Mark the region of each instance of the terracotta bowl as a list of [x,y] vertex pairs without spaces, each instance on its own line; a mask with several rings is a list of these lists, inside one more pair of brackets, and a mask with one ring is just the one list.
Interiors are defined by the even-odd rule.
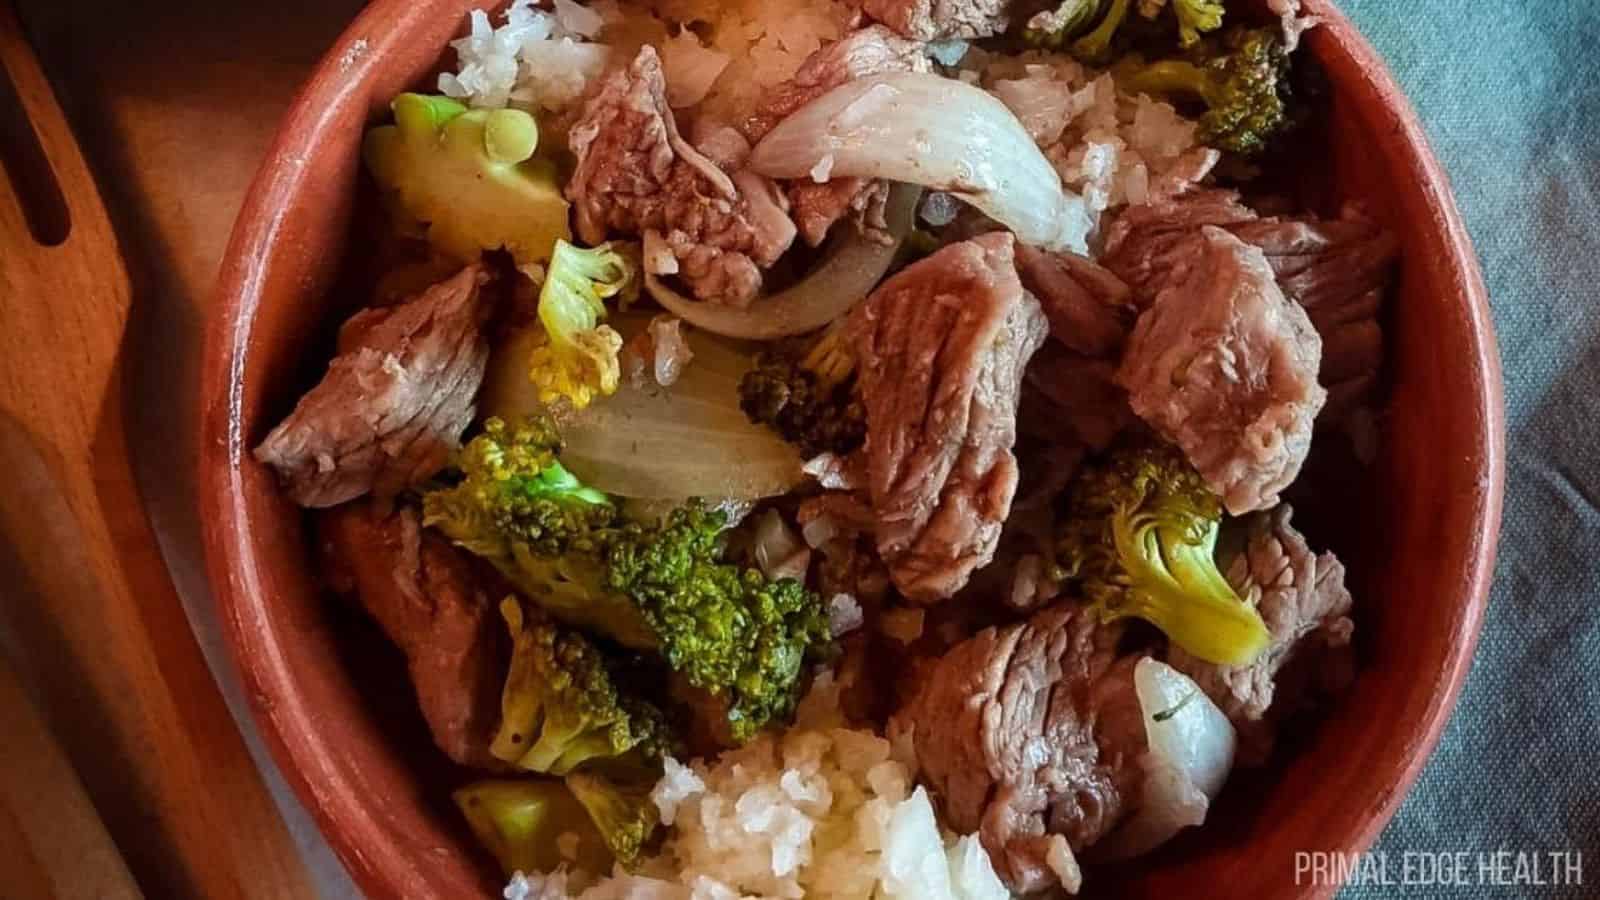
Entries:
[[[1501,507],[1504,459],[1502,387],[1486,292],[1448,185],[1411,108],[1368,43],[1324,0],[1306,0],[1328,23],[1309,36],[1308,49],[1326,68],[1332,94],[1324,148],[1289,179],[1322,204],[1361,199],[1404,238],[1403,273],[1388,321],[1392,386],[1380,456],[1372,467],[1340,469],[1314,509],[1300,509],[1315,539],[1348,560],[1357,597],[1360,671],[1348,695],[1281,751],[1273,769],[1236,778],[1208,824],[1131,870],[1092,873],[1091,891],[1101,896],[1321,897],[1334,891],[1296,875],[1297,853],[1364,850],[1388,821],[1436,744],[1469,666],[1489,589]],[[211,576],[228,637],[264,736],[284,773],[360,886],[373,898],[497,896],[501,880],[471,843],[449,804],[446,787],[459,777],[428,744],[397,660],[363,624],[324,599],[317,586],[301,516],[248,452],[322,368],[330,324],[348,304],[335,288],[352,241],[360,136],[394,94],[423,80],[463,26],[472,0],[376,0],[336,43],[294,105],[246,199],[222,268],[203,372],[203,514]]]

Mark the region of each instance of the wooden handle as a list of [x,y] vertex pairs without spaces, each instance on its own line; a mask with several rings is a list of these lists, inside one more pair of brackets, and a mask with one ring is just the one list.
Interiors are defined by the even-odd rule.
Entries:
[[0,895],[27,897],[36,900],[73,900],[92,897],[102,900],[134,900],[142,895],[63,752],[28,699],[10,664],[0,655],[0,721],[7,723],[0,737],[0,855]]
[[208,669],[168,574],[136,487],[125,430],[122,358],[131,289],[115,238],[86,165],[7,3],[0,0],[0,57],[66,206],[70,228],[62,240],[43,240],[0,178],[0,474],[0,583],[9,591],[0,610],[17,652],[15,662],[33,676],[45,719],[50,723],[137,881],[149,896],[168,898],[301,898],[314,896],[305,869]]

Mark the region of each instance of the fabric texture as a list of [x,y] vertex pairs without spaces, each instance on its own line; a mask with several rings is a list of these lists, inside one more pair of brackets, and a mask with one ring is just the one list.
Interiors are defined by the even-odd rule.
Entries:
[[1600,4],[1592,0],[1492,3],[1475,0],[1343,0],[1343,7],[1387,61],[1415,106],[1452,181],[1488,281],[1503,359],[1508,417],[1508,482],[1496,581],[1476,659],[1453,718],[1423,776],[1375,847],[1388,855],[1391,875],[1404,852],[1582,851],[1584,886],[1348,886],[1341,898],[1595,897],[1600,895],[1600,576],[1600,259],[1594,245],[1600,224]]

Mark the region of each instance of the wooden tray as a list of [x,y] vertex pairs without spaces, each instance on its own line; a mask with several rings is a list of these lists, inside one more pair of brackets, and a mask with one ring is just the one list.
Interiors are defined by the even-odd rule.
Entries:
[[[245,188],[285,107],[318,56],[359,7],[360,2],[204,3],[123,4],[90,0],[16,0],[20,15],[90,164],[127,262],[131,291],[121,355],[129,415],[125,428],[137,465],[138,487],[206,658],[223,676],[223,690],[259,760],[264,760],[217,636],[217,623],[200,569],[193,510],[194,396],[200,324],[223,245]],[[84,780],[148,897],[267,897],[352,896],[354,891],[286,791],[275,798],[289,811],[289,829],[283,827],[236,735],[220,742],[253,792],[253,812],[232,800],[229,786],[172,799],[176,819],[199,822],[217,814],[210,852],[198,834],[179,840],[156,826],[160,812],[141,801],[133,785],[177,761],[150,754],[122,790],[110,790],[116,774]],[[46,672],[30,665],[24,672],[48,702],[42,710],[81,771],[96,724],[50,676],[80,662],[56,658]],[[208,675],[170,589],[157,608],[175,642],[167,672],[192,683],[196,696],[206,696]],[[190,738],[212,741],[233,732],[221,703],[185,704],[176,721],[208,732]],[[197,787],[235,775],[201,771],[187,774]],[[152,576],[160,583],[161,561],[148,543]],[[315,886],[301,860],[312,863]]]

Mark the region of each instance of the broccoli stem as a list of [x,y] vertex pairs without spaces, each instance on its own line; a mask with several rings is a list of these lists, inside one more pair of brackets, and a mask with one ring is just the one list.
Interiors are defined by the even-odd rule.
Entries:
[[1110,7],[1095,29],[1077,40],[1073,45],[1072,50],[1074,56],[1094,62],[1103,61],[1109,56],[1113,39],[1127,17],[1131,0],[1112,0]]
[[455,100],[446,97],[408,93],[404,93],[397,96],[390,106],[397,125],[405,132],[438,132],[447,122],[468,111],[467,107]]
[[1179,60],[1165,60],[1148,65],[1126,77],[1123,86],[1125,90],[1156,96],[1174,96],[1198,98],[1210,105],[1212,101],[1211,80],[1204,69],[1195,64]]
[[520,163],[530,158],[537,148],[539,136],[537,123],[534,117],[522,111],[513,109],[500,109],[490,113],[485,121],[484,132],[485,151],[494,161],[511,164]]
[[1240,600],[1213,561],[1216,533],[1214,528],[1200,545],[1192,544],[1172,535],[1163,535],[1161,527],[1147,527],[1148,521],[1139,516],[1119,517],[1113,527],[1113,538],[1119,554],[1127,561],[1134,583],[1126,602],[1109,611],[1110,618],[1137,617],[1149,621],[1194,656],[1221,665],[1246,665],[1257,658],[1271,638],[1257,610]]
[[511,780],[497,779],[477,782],[456,790],[452,797],[481,843],[497,858],[508,878],[512,872],[547,871],[574,860],[566,860],[558,850],[557,837],[570,833],[577,838],[577,864],[592,871],[605,871],[613,859],[607,843],[594,824],[587,810],[562,782],[536,779]]
[[845,326],[837,325],[821,337],[802,360],[801,367],[812,374],[816,378],[819,389],[830,392],[852,375],[856,366],[856,358],[845,337]]

